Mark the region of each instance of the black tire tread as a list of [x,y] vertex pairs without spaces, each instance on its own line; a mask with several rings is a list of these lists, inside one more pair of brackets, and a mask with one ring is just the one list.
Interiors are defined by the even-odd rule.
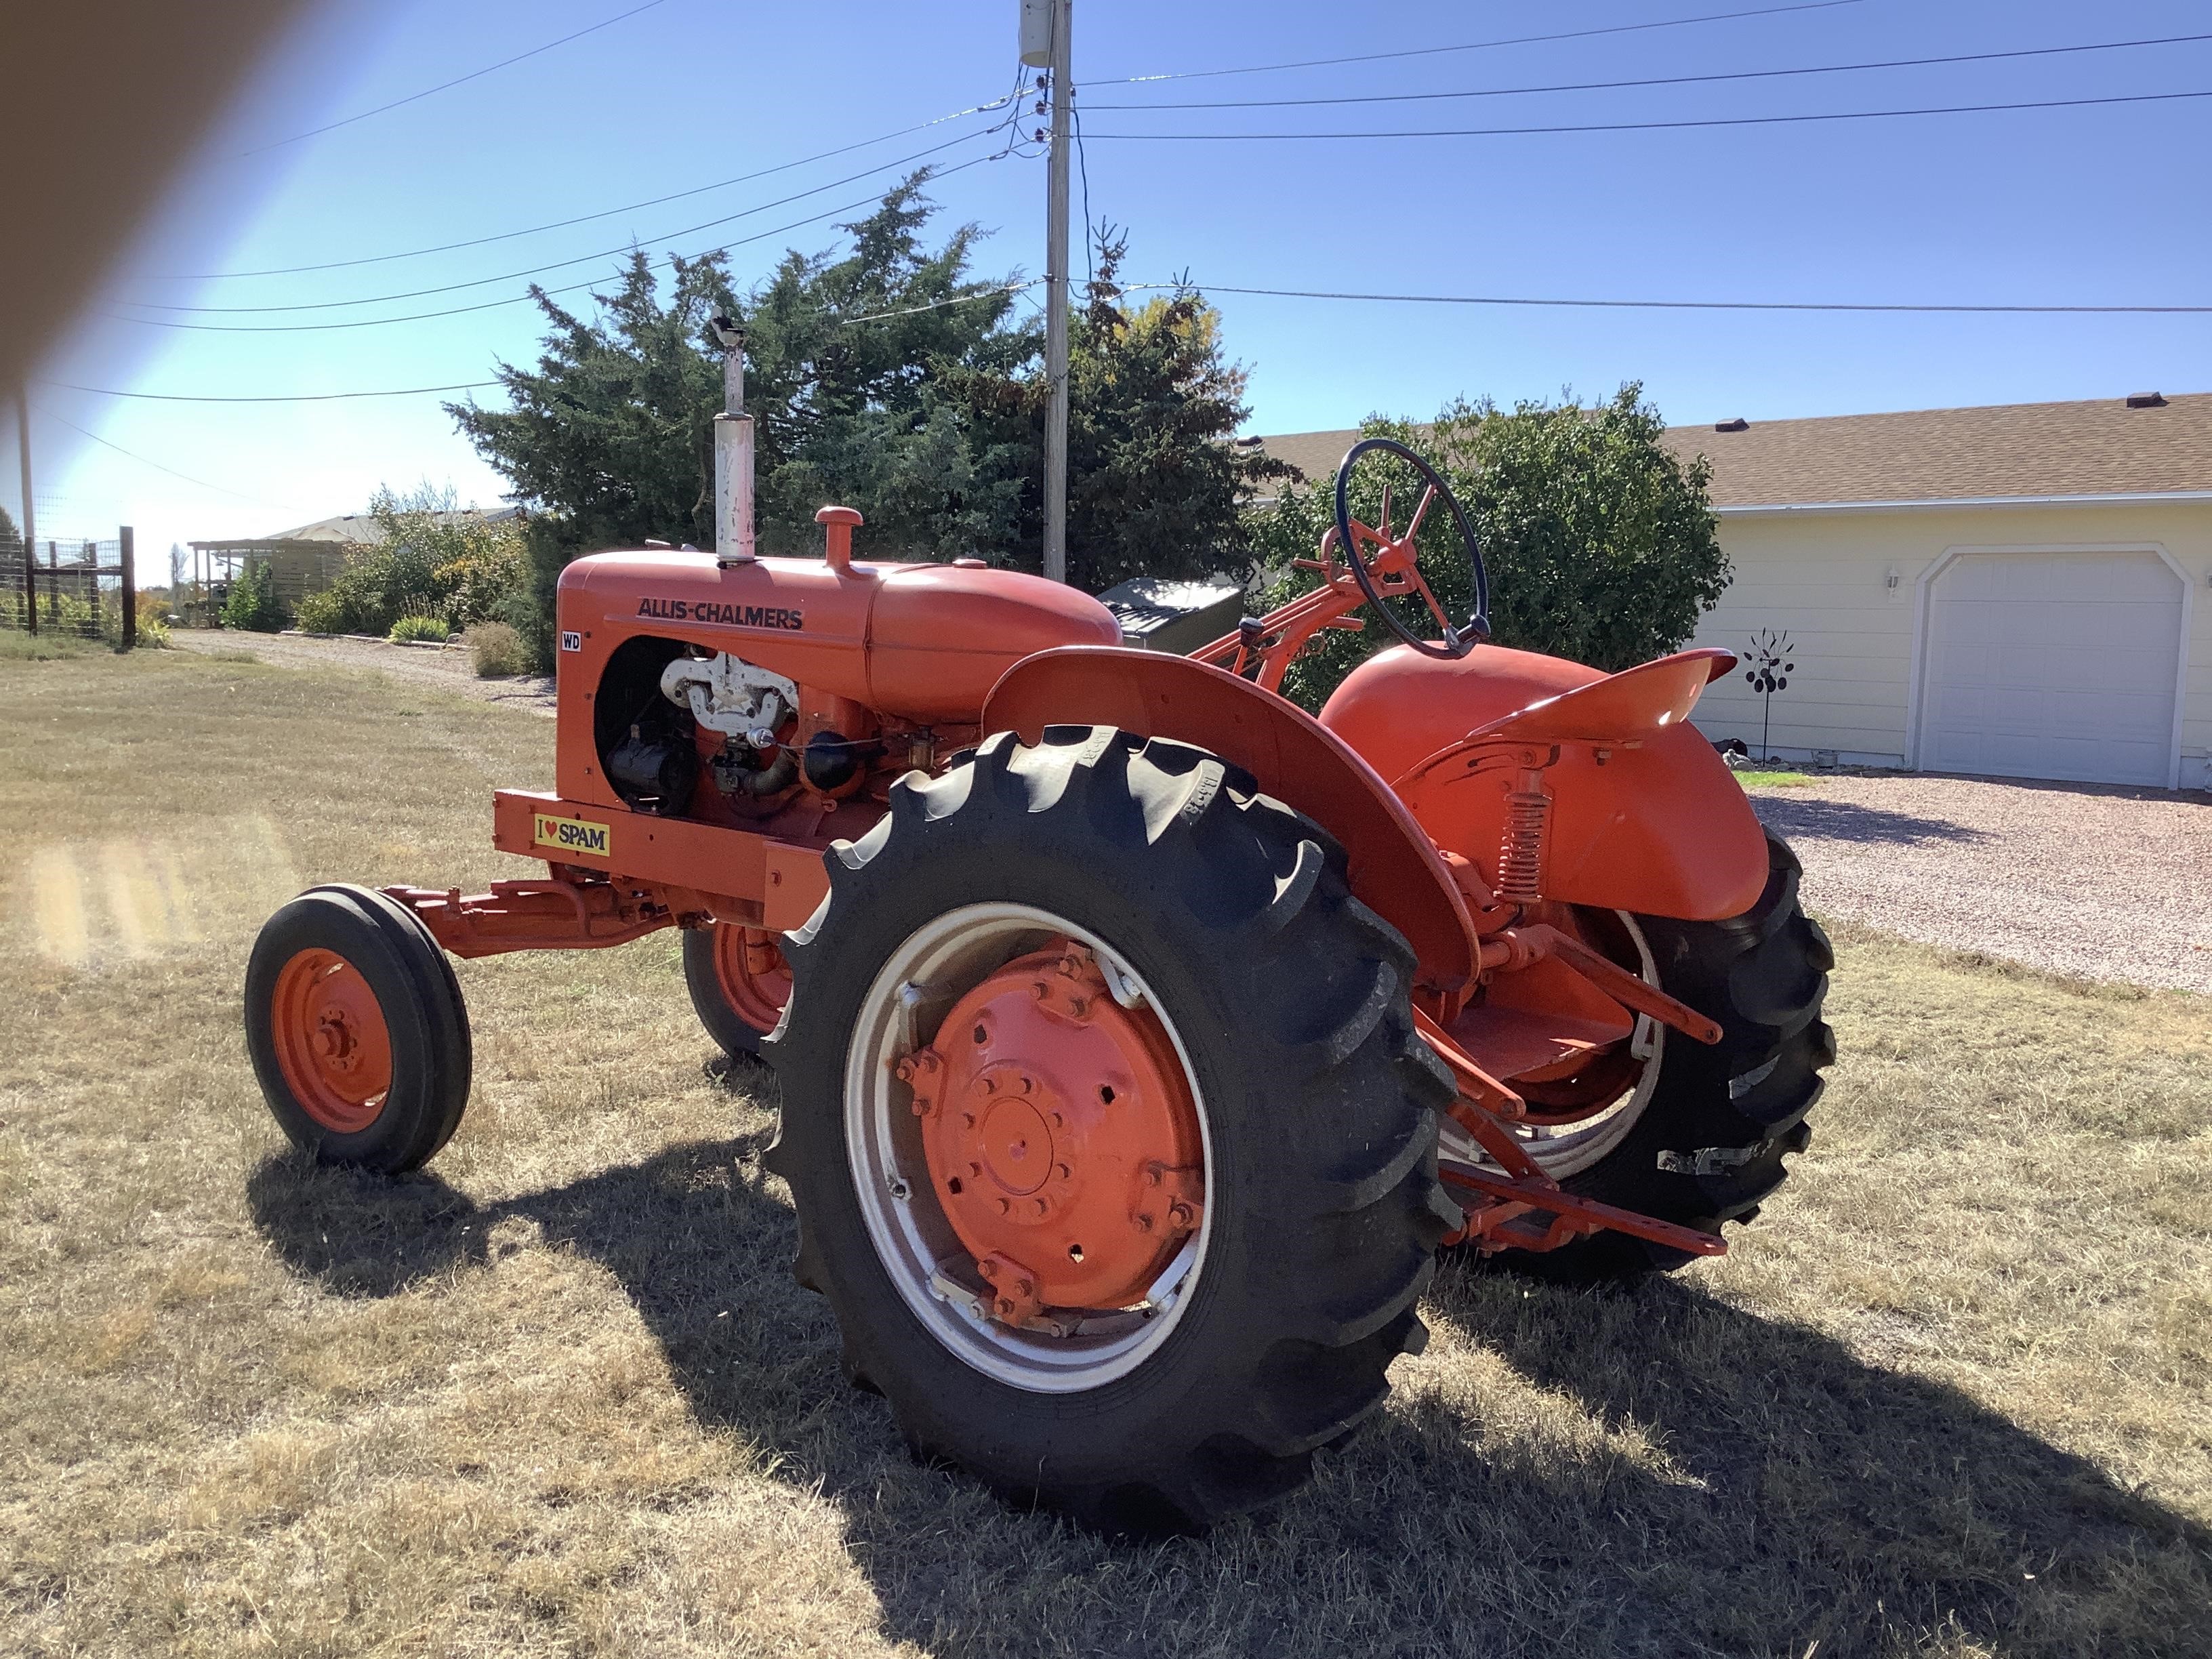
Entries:
[[[765,1053],[782,1074],[786,1112],[767,1165],[792,1182],[800,1216],[797,1274],[837,1304],[850,1374],[882,1389],[908,1439],[923,1455],[964,1463],[999,1491],[1112,1531],[1190,1531],[1288,1490],[1306,1479],[1315,1450],[1345,1437],[1384,1397],[1390,1360],[1426,1340],[1414,1308],[1434,1269],[1434,1246],[1460,1214],[1436,1178],[1436,1109],[1450,1098],[1449,1078],[1415,1035],[1407,997],[1414,960],[1403,939],[1350,896],[1341,849],[1312,822],[1255,789],[1249,775],[1191,746],[1102,727],[1048,727],[1035,748],[996,733],[939,777],[910,775],[892,787],[890,813],[863,839],[832,849],[830,897],[808,926],[786,939],[794,995]],[[871,949],[902,886],[927,881],[975,846],[1046,848],[1062,860],[1116,862],[1172,895],[1188,972],[1206,975],[1225,1030],[1183,1029],[1201,1072],[1206,1038],[1265,1081],[1248,1088],[1291,1121],[1335,1124],[1334,1134],[1300,1136],[1271,1123],[1250,1139],[1280,1144],[1250,1158],[1273,1158],[1264,1209],[1216,1223],[1265,1231],[1264,1284],[1230,1284],[1215,1255],[1197,1293],[1244,1312],[1207,1316],[1206,1386],[1093,1459],[1058,1450],[1064,1473],[1014,1453],[1015,1430],[979,1432],[979,1414],[1021,1409],[998,1384],[956,1391],[916,1386],[908,1344],[935,1338],[884,1330],[839,1270],[834,1180],[845,1180],[841,1127],[821,1074],[830,1054],[842,1088],[844,1001],[823,990],[860,970],[838,960]],[[1217,1137],[1233,1133],[1237,1102],[1208,1090]],[[1089,1412],[1087,1433],[1103,1434],[1104,1407]],[[1170,1346],[1199,1324],[1197,1304]]]
[[[354,1165],[394,1176],[420,1168],[449,1141],[465,1114],[471,1080],[472,1042],[465,1000],[449,958],[414,910],[374,890],[346,883],[311,887],[274,913],[258,937],[247,966],[245,1013],[249,1054],[266,1101],[289,1139],[321,1162]],[[370,1126],[354,1134],[339,1135],[314,1122],[294,1099],[276,1060],[268,1024],[268,1000],[276,971],[295,951],[312,947],[328,948],[343,956],[370,981],[392,1036],[393,1076],[384,1109]]]
[[768,1034],[744,1019],[723,992],[715,963],[714,928],[719,923],[682,930],[682,967],[690,999],[702,1027],[725,1054],[733,1059],[757,1058]]
[[[1807,1148],[1813,1131],[1806,1120],[1826,1086],[1820,1072],[1836,1058],[1835,1036],[1821,1016],[1833,948],[1798,902],[1801,866],[1787,843],[1768,833],[1769,878],[1759,902],[1745,915],[1717,924],[1638,917],[1665,988],[1723,1025],[1723,1041],[1710,1049],[1669,1035],[1657,1093],[1632,1131],[1606,1159],[1563,1182],[1572,1191],[1716,1235],[1729,1222],[1747,1223],[1788,1176],[1787,1158]],[[1697,1259],[1664,1246],[1607,1231],[1547,1253],[1503,1252],[1495,1260],[1504,1267],[1557,1282],[1583,1283],[1625,1279],[1654,1271],[1672,1271]],[[1698,1170],[1664,1167],[1717,1152],[1726,1167]]]

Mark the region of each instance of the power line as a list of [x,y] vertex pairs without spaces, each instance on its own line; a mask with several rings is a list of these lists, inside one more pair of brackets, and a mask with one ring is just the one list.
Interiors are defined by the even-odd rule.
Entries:
[[392,101],[302,132],[240,152],[241,155],[253,155],[326,133],[480,78],[603,29],[665,3],[665,0],[645,0],[645,3],[562,37],[476,70]]
[[2212,33],[2180,36],[1915,58],[1694,75],[1449,91],[1235,100],[1093,104],[1094,110],[1146,111],[1284,107],[1424,101],[1699,84],[1990,62],[2212,41]]
[[191,394],[167,394],[94,387],[69,383],[46,381],[41,384],[85,394],[137,400],[203,404],[249,404],[301,403],[421,395],[485,389],[502,383],[496,380],[418,387],[301,394],[203,396]]
[[[235,395],[167,394],[94,387],[70,383],[46,381],[40,384],[84,394],[135,400],[198,404],[290,404],[423,395],[489,389],[506,384],[501,380],[418,387],[295,394]],[[1043,279],[1032,277],[913,307],[832,319],[842,326],[915,315],[1005,295],[1020,295],[1038,285]]]
[[522,228],[410,250],[295,266],[237,271],[194,273],[152,278],[163,281],[198,281],[294,275],[383,263],[446,252],[568,228],[742,184],[846,154],[975,114],[989,112],[1006,106],[1012,99],[1002,98],[822,152],[732,178],[599,211]]
[[1343,65],[1608,36],[1715,22],[1820,10],[1862,3],[1864,0],[1812,0],[1811,3],[1780,5],[1673,19],[1375,53],[1205,70],[1176,72],[1081,83],[1090,85],[1127,85]]
[[1965,303],[1703,301],[1434,295],[1286,289],[1194,283],[1158,283],[1126,285],[1123,292],[1194,290],[1200,293],[1355,301],[1487,307],[1860,313],[2087,315],[2212,315],[2212,305],[1974,304]]
[[997,297],[1023,294],[1047,280],[1040,277],[994,286],[968,294],[956,295],[917,306],[834,319],[841,326],[918,314]]
[[1096,285],[1096,273],[1093,258],[1093,228],[1087,170],[1087,155],[1085,149],[1079,106],[1070,88],[1069,108],[1073,131],[1074,148],[1080,179],[1085,233],[1085,242],[1086,259],[1086,289]]
[[[527,293],[499,300],[398,316],[321,323],[255,325],[196,323],[115,313],[107,313],[115,319],[143,325],[193,331],[249,332],[292,332],[325,331],[395,325],[476,313],[532,301],[538,295]],[[876,204],[878,198],[871,197],[838,206],[805,218],[700,251],[687,257],[695,260],[778,235]],[[551,298],[599,288],[599,281],[590,281],[542,291],[544,297]],[[944,178],[997,158],[996,153],[956,164],[933,177]],[[672,266],[676,259],[688,256],[670,255],[668,262]]]
[[347,300],[265,306],[182,306],[131,301],[122,301],[142,309],[201,314],[270,314],[324,310],[394,302],[521,279],[578,264],[624,255],[633,248],[671,241],[722,226],[876,174],[907,166],[927,156],[991,133],[990,128],[963,134],[909,155],[783,198],[678,230],[581,256],[490,276],[417,289]]
[[2212,90],[2191,91],[1880,110],[1610,123],[1583,123],[1443,130],[1427,129],[1349,131],[1207,132],[1115,132],[1093,135],[1103,140],[1140,140],[1185,142],[1383,139],[1520,136],[1708,129],[2142,104],[2211,98]]
[[44,417],[54,421],[84,437],[134,461],[196,486],[287,512],[304,510],[293,504],[281,503],[187,475],[119,446],[40,406],[39,411]]
[[[1301,290],[1186,282],[1120,284],[1120,293],[1195,290],[1200,293],[1362,302],[1505,307],[1898,314],[2179,316],[2212,315],[2212,305],[2027,304],[1668,300],[1406,294],[1326,290]],[[301,403],[475,391],[503,385],[500,380],[422,387],[303,394],[209,396],[128,392],[57,382],[44,384],[91,395],[142,400],[208,404]],[[835,319],[842,326],[907,316],[1005,295],[1024,295],[1043,280],[1032,277],[917,306]]]

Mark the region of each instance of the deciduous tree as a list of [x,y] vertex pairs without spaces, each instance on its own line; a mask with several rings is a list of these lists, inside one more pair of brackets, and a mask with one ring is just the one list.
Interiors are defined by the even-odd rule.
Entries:
[[[1439,468],[1465,506],[1487,563],[1493,633],[1498,643],[1564,656],[1613,672],[1680,647],[1725,589],[1730,574],[1707,496],[1710,468],[1702,457],[1686,463],[1663,443],[1664,421],[1632,382],[1599,404],[1522,403],[1507,413],[1489,404],[1453,403],[1429,426],[1373,419],[1361,430],[1404,441]],[[1334,514],[1334,476],[1294,488],[1250,517],[1254,542],[1277,572],[1265,600],[1278,605],[1316,580],[1288,568],[1293,557],[1311,558]],[[1395,638],[1373,623],[1364,633],[1325,632],[1285,678],[1285,691],[1316,708],[1348,671]],[[1472,574],[1449,515],[1434,513],[1421,531],[1422,572],[1449,615],[1464,619],[1473,605]],[[1364,460],[1354,470],[1353,514],[1372,523],[1385,469]],[[1401,528],[1412,507],[1400,482],[1395,515]],[[1425,607],[1404,614],[1434,632]]]

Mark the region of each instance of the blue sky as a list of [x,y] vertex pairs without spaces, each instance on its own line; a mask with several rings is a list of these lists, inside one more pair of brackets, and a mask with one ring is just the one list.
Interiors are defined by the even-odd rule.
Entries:
[[[1771,15],[1328,67],[1128,83],[1124,80],[1745,11],[1777,0],[1565,0],[1558,5],[1078,0],[1074,46],[1091,217],[1127,228],[1129,280],[1317,289],[1601,298],[2199,305],[2212,301],[2212,99],[1878,120],[1484,137],[1151,139],[1120,134],[1291,133],[1678,120],[2212,90],[2212,43],[1770,79],[1378,104],[1165,111],[1163,103],[1448,92],[1830,65],[2212,33],[2202,0],[2113,0],[2095,8],[1978,0],[1850,0]],[[638,0],[372,3],[351,0],[289,41],[193,162],[184,186],[33,388],[41,534],[134,523],[154,568],[170,540],[268,531],[362,505],[377,484],[431,481],[489,505],[501,489],[429,397],[295,404],[172,404],[90,396],[51,385],[235,397],[484,380],[496,361],[531,358],[540,331],[527,303],[387,325],[292,332],[192,331],[124,318],[263,325],[399,315],[519,295],[518,270],[641,243],[690,251],[849,205],[896,176],[898,158],[988,124],[988,114],[592,223],[425,256],[283,276],[216,276],[384,255],[590,214],[804,158],[999,97],[1015,76],[1015,0],[669,1],[463,85],[306,138],[282,142],[616,16]],[[1759,418],[2212,388],[2212,318],[1990,317],[1487,309],[1219,295],[1229,350],[1251,368],[1252,431],[1345,426],[1372,410],[1425,416],[1450,397],[1596,396],[1636,378],[1673,421]],[[1041,271],[1044,162],[1016,155],[967,167],[938,187],[946,222],[979,222],[985,273]],[[733,250],[741,282],[763,272],[784,246],[830,247],[845,212]],[[149,307],[307,306],[489,279],[461,292],[325,311],[198,313]],[[672,241],[666,236],[874,167],[884,172]],[[545,275],[549,285],[601,278],[617,260],[593,257]],[[950,164],[990,154],[980,136],[942,153]]]

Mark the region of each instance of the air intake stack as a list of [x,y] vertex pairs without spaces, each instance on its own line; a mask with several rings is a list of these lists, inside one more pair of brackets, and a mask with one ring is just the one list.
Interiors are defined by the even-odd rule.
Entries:
[[757,558],[754,502],[754,423],[744,408],[744,328],[732,318],[718,314],[709,324],[725,349],[725,410],[716,416],[714,425],[716,504],[715,541],[718,564],[752,563]]

